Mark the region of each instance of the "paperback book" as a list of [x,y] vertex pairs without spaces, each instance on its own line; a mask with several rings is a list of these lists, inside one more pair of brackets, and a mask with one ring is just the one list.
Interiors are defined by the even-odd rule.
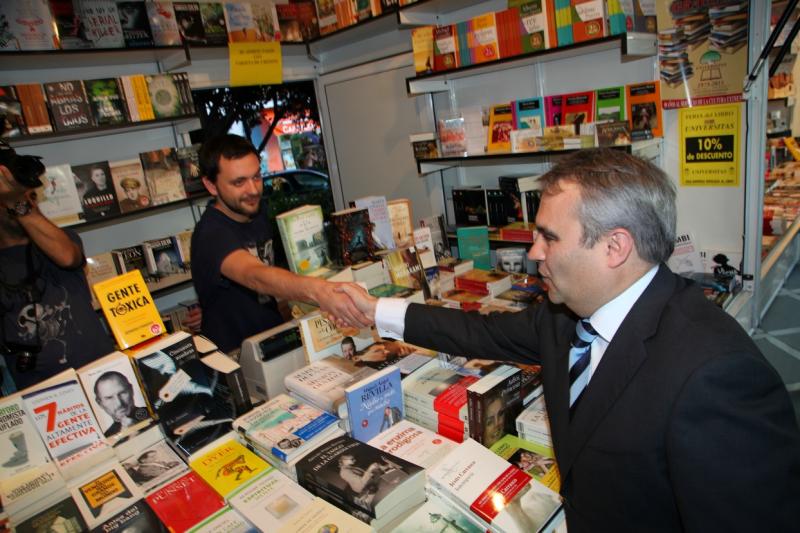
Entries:
[[184,271],[179,252],[172,237],[164,237],[164,238],[148,240],[141,243],[148,272],[156,279],[161,279],[178,274]]
[[154,512],[147,504],[144,499],[141,499],[126,507],[103,521],[89,532],[92,533],[132,533],[137,532],[160,533],[167,533],[163,525]]
[[149,75],[145,77],[154,113],[156,118],[170,118],[180,116],[184,114],[179,89],[172,74],[159,74]]
[[50,506],[15,524],[13,529],[18,533],[37,533],[47,531],[58,531],[79,532],[88,530],[87,525],[81,514],[76,503],[73,498],[68,496]]
[[38,50],[53,50],[58,48],[58,36],[55,31],[56,27],[47,0],[4,0],[0,14],[4,15],[3,20],[3,33],[11,34],[0,40],[7,42],[4,47],[1,43],[0,48],[4,49],[29,51]]
[[186,465],[165,440],[161,439],[155,443],[140,450],[125,459],[121,460],[121,464],[129,476],[141,491],[146,494],[170,480],[186,473],[187,469]]
[[126,213],[139,210],[150,206],[152,202],[146,185],[144,173],[140,160],[136,158],[118,161],[114,161],[109,163],[110,170],[115,192],[118,199],[119,207],[121,213]]
[[196,2],[173,2],[173,7],[180,34],[184,42],[193,45],[201,45],[206,44],[205,34],[199,4]]
[[600,89],[595,90],[595,122],[616,121],[624,121],[626,116],[625,95],[625,86],[619,86]]
[[332,238],[331,255],[336,263],[346,266],[369,259],[373,259],[376,246],[373,240],[373,226],[370,221],[367,209],[350,208],[331,213]]
[[316,532],[333,531],[344,533],[370,533],[372,530],[368,525],[335,506],[318,497],[310,503],[301,508],[299,512],[287,519],[285,524],[276,533],[295,533],[301,531],[312,531]]
[[87,38],[93,43],[93,47],[98,49],[107,48],[122,48],[126,45],[116,3],[112,0],[82,0],[78,3],[81,7],[81,24]]
[[49,0],[49,4],[51,12],[55,21],[60,48],[63,50],[72,49],[85,49],[92,48],[93,43],[87,38],[85,30],[81,21],[81,11],[79,3],[74,0]]
[[492,444],[490,450],[521,470],[527,473],[555,492],[560,492],[560,477],[553,450],[551,447],[522,439],[513,435],[504,435],[501,439]]
[[457,238],[460,258],[472,260],[475,268],[480,269],[487,270],[491,269],[491,256],[489,247],[488,228],[485,226],[476,226],[472,227],[457,228]]
[[238,512],[232,508],[226,505],[216,512],[187,530],[187,533],[257,533],[259,530],[253,526]]
[[45,83],[44,86],[50,111],[52,116],[56,131],[66,131],[90,127],[94,124],[88,99],[84,90],[83,83],[79,80],[70,81]]
[[181,200],[186,198],[186,192],[183,186],[183,182],[177,155],[174,148],[165,147],[160,149],[141,153],[140,157],[148,187],[154,206]]
[[71,493],[85,521],[90,528],[96,527],[119,512],[142,498],[142,493],[120,465],[116,464],[110,467],[101,467],[75,481],[71,489]]
[[519,100],[515,100],[512,107],[513,119],[513,129],[529,129],[533,135],[542,136],[545,123],[544,104],[542,97],[536,97]]
[[14,87],[16,95],[20,104],[26,128],[28,134],[48,133],[54,131],[49,118],[45,95],[42,85],[37,83],[30,83],[28,84],[18,84]]
[[200,145],[190,145],[192,146],[183,147],[176,149],[181,174],[183,181],[184,189],[188,195],[199,193],[204,193],[206,190],[202,182],[199,160],[199,151]]
[[127,48],[151,47],[154,43],[148,19],[145,3],[141,1],[123,1],[117,3],[124,41]]
[[104,79],[85,80],[84,84],[91,108],[95,124],[99,126],[103,126],[123,124],[128,121],[125,102],[123,95],[116,78],[102,78]]
[[72,174],[77,191],[81,199],[82,217],[86,220],[95,220],[119,214],[119,207],[117,197],[112,184],[110,168],[106,160],[94,163],[72,166]]
[[230,505],[249,521],[254,524],[269,524],[271,531],[276,531],[287,524],[297,514],[303,512],[303,509],[313,503],[314,496],[276,469],[267,465],[257,476],[252,477],[252,482],[241,486],[230,493],[228,499]]
[[224,8],[222,3],[212,2],[214,3],[200,3],[200,11],[205,37],[208,45],[225,45],[228,41],[228,36]]
[[368,210],[370,222],[373,224],[373,235],[376,246],[382,249],[390,249],[395,247],[392,224],[387,201],[384,196],[370,196],[368,197],[358,198],[354,202],[356,208]]
[[631,129],[631,137],[633,141],[649,139],[655,137],[661,137],[663,133],[660,92],[660,85],[657,81],[626,85],[626,97],[628,109],[628,119]]
[[325,235],[323,213],[320,205],[305,205],[278,215],[276,220],[286,256],[291,271],[299,274],[306,275],[328,264],[328,244]]
[[151,493],[146,497],[146,501],[166,527],[171,531],[186,531],[221,509],[224,505],[223,499],[194,472],[189,472],[174,480],[164,485]]
[[262,459],[236,441],[233,433],[219,438],[191,456],[189,466],[225,499],[229,501],[232,494],[261,475],[270,471],[272,467]]
[[97,283],[92,287],[113,335],[121,349],[127,349],[159,335],[165,331],[163,323],[145,282],[140,269],[136,268],[108,280]]
[[401,420],[393,426],[385,430],[368,441],[367,444],[382,451],[405,460],[426,469],[430,468],[457,446],[455,442],[409,420]]
[[176,20],[172,2],[158,1],[146,1],[146,8],[155,46],[176,46],[181,44],[181,38],[178,26]]
[[348,386],[345,390],[345,396],[352,437],[362,442],[367,442],[381,432],[400,422],[403,418],[403,398],[400,369],[392,365]]
[[37,205],[41,212],[52,222],[61,227],[79,223],[83,212],[81,201],[75,182],[72,175],[72,170],[69,164],[65,164],[46,167],[42,188],[37,188]]

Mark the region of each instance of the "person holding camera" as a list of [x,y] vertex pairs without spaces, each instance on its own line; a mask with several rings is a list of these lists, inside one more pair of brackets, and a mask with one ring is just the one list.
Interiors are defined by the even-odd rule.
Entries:
[[113,350],[113,345],[92,306],[88,283],[84,272],[85,258],[81,241],[76,233],[58,228],[41,213],[37,207],[35,188],[40,187],[45,168],[35,156],[19,156],[7,145],[0,146],[0,347],[17,388],[28,387],[71,367],[78,368]]

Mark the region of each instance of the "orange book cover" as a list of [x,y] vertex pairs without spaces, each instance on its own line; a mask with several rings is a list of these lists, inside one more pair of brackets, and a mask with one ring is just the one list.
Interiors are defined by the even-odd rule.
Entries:
[[626,99],[628,107],[628,116],[631,132],[631,137],[633,141],[663,136],[663,130],[660,91],[660,85],[658,81],[626,85]]
[[472,62],[477,63],[492,61],[499,59],[499,50],[497,26],[494,12],[490,12],[485,14],[472,18],[469,23],[468,43]]

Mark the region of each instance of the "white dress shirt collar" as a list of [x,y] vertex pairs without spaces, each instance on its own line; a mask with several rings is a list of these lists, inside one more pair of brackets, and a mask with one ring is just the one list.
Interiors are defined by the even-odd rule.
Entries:
[[658,265],[656,265],[614,299],[605,304],[592,314],[589,319],[592,326],[598,334],[606,343],[610,343],[613,337],[628,313],[655,276],[658,269]]

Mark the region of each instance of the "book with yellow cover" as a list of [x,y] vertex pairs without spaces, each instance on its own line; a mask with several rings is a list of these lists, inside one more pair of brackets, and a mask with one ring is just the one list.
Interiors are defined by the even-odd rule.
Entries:
[[123,349],[128,348],[164,333],[165,328],[160,316],[140,271],[137,269],[119,276],[94,284],[92,288],[119,347]]
[[434,38],[434,30],[433,26],[422,26],[411,29],[412,46],[414,61],[415,72],[418,74],[433,72]]
[[190,467],[201,477],[219,494],[225,499],[235,490],[271,468],[269,464],[235,440],[233,434],[228,434],[214,441],[191,456],[189,462]]
[[513,120],[512,106],[508,103],[493,105],[490,111],[487,148],[489,152],[497,152],[510,151],[511,147],[511,132],[513,129]]

